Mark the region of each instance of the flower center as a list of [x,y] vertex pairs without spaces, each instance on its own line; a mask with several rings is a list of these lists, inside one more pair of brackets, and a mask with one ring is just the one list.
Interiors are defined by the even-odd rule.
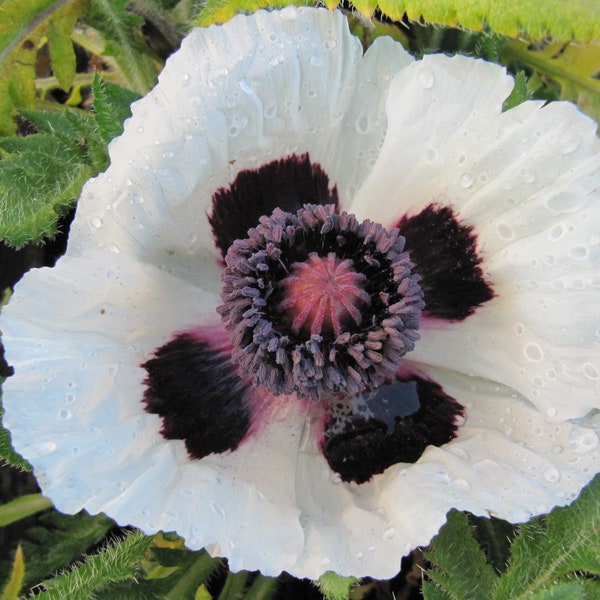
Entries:
[[297,335],[302,332],[314,335],[333,332],[336,338],[343,333],[343,325],[351,320],[356,325],[360,325],[362,320],[361,307],[369,307],[370,297],[363,287],[366,278],[364,274],[355,272],[352,259],[339,260],[333,252],[322,258],[315,252],[311,252],[305,262],[293,263],[290,275],[280,282],[284,289],[285,298],[280,305],[281,310],[289,309],[290,325],[293,332]]
[[413,348],[417,339],[420,313],[424,305],[422,292],[407,253],[403,252],[404,240],[397,229],[388,230],[368,220],[359,223],[354,216],[346,213],[337,214],[333,205],[306,205],[294,214],[276,209],[270,217],[261,216],[258,226],[248,231],[248,238],[236,241],[230,246],[223,275],[222,305],[218,309],[232,340],[233,348],[232,356],[239,369],[261,386],[276,394],[297,393],[317,400],[323,393],[353,395],[375,389],[395,376],[402,357]]

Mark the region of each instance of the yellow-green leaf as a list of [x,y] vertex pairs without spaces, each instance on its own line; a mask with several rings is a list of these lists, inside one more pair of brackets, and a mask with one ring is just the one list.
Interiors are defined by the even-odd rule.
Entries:
[[545,83],[552,81],[560,86],[560,98],[576,102],[582,110],[600,122],[600,43],[579,44],[575,42],[539,44],[529,45],[519,40],[513,40],[504,45],[502,49],[502,57],[511,60],[515,60],[532,68]]
[[35,97],[35,66],[37,49],[49,38],[51,46],[52,59],[58,62],[52,65],[61,86],[66,88],[70,87],[75,73],[75,56],[68,35],[78,17],[82,14],[86,4],[85,0],[25,0],[0,2],[0,135],[12,134],[15,130],[13,119],[15,109],[31,107]]
[[0,597],[0,600],[18,600],[20,591],[23,586],[23,582],[25,575],[25,563],[21,546],[19,545],[16,550],[15,557],[10,577]]
[[[600,2],[596,0],[543,0],[506,0],[495,2],[488,0],[378,0],[356,0],[352,5],[366,17],[371,17],[376,7],[385,15],[395,20],[401,20],[405,14],[413,21],[423,19],[429,23],[455,27],[459,26],[477,31],[489,26],[494,32],[512,37],[526,35],[536,40],[551,36],[556,39],[568,40],[574,38],[584,42],[600,38]],[[238,12],[252,12],[264,7],[281,5],[280,0],[208,0],[196,23],[200,25],[224,22]],[[286,2],[286,4],[308,4],[321,5],[321,1],[310,0],[306,2]],[[341,4],[333,0],[325,0],[326,7],[332,9]]]

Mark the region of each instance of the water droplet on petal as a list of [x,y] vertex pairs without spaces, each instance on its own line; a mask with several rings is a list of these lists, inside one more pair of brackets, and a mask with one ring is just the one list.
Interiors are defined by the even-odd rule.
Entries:
[[504,223],[498,224],[497,230],[499,237],[504,240],[511,240],[515,238],[515,234],[511,227]]
[[527,183],[532,183],[535,181],[536,177],[535,173],[528,169],[522,169],[520,173],[523,180]]
[[362,113],[356,120],[355,125],[356,131],[360,134],[366,134],[369,130],[369,115],[366,113]]
[[417,76],[417,81],[420,87],[424,89],[429,89],[433,87],[435,79],[433,71],[430,68],[422,67],[419,72]]
[[461,177],[460,182],[461,186],[466,189],[470,188],[473,185],[474,181],[474,177],[470,174],[465,174]]
[[63,420],[67,420],[71,418],[72,414],[73,413],[69,410],[67,409],[63,409],[58,412],[59,419]]
[[574,427],[568,437],[568,443],[572,450],[577,453],[586,453],[592,451],[598,446],[599,440],[598,435],[592,430],[586,429],[582,427]]
[[544,355],[542,348],[538,344],[534,343],[529,343],[524,346],[523,352],[526,358],[532,361],[537,362],[541,361],[543,359]]
[[557,409],[554,407],[548,407],[546,410],[546,412],[547,416],[552,417],[556,416],[557,412]]
[[224,518],[225,516],[225,512],[222,506],[213,500],[210,504],[211,508],[219,517]]
[[581,143],[581,139],[578,135],[574,134],[567,134],[563,139],[560,144],[559,149],[564,156],[573,152],[579,147]]
[[590,363],[585,363],[582,369],[583,373],[586,377],[590,379],[595,380],[600,378],[600,373],[597,367]]
[[584,246],[579,245],[573,247],[569,249],[568,254],[571,258],[578,260],[583,260],[589,256],[589,249]]
[[90,221],[90,225],[95,228],[97,228],[101,227],[102,223],[101,219],[98,217],[93,217]]
[[552,483],[557,482],[560,478],[560,473],[556,468],[552,467],[547,469],[543,472],[543,478],[547,481]]
[[383,539],[385,539],[385,540],[393,538],[395,536],[396,532],[395,528],[390,528],[386,530],[385,530],[383,534]]

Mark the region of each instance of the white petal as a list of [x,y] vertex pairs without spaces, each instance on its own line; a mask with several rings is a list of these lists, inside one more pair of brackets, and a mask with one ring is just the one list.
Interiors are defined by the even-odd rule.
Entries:
[[[595,124],[569,104],[555,103],[543,108],[539,102],[528,102],[502,114],[502,104],[513,82],[498,66],[461,57],[431,56],[402,70],[393,81],[388,102],[389,129],[380,156],[352,209],[382,222],[393,223],[405,213],[414,214],[432,202],[452,206],[462,224],[474,227],[485,278],[492,286],[497,296],[461,323],[426,323],[412,358],[428,364],[442,366],[504,383],[523,393],[543,411],[559,419],[582,416],[598,405],[600,366],[600,237],[596,229],[600,218],[600,144],[595,135]],[[372,198],[396,200],[373,203]]]
[[[347,22],[340,12],[290,8],[275,13],[259,12],[252,17],[237,17],[225,26],[194,30],[183,42],[182,49],[170,58],[154,91],[133,105],[133,117],[126,123],[124,135],[110,144],[111,165],[107,172],[85,186],[71,237],[72,251],[91,241],[130,254],[214,291],[219,288],[217,254],[207,220],[213,194],[220,188],[229,185],[241,170],[254,168],[294,153],[310,153],[311,159],[321,164],[344,197],[361,184],[380,145],[385,127],[384,101],[393,72],[413,60],[399,45],[387,39],[378,41],[363,58],[360,41],[349,33]],[[198,271],[206,275],[199,280]]]

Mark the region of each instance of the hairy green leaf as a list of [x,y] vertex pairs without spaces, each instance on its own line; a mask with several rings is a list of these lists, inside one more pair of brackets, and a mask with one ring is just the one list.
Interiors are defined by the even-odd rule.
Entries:
[[544,590],[551,590],[556,583],[572,583],[567,580],[575,574],[585,573],[600,576],[600,505],[598,501],[600,494],[600,477],[597,476],[570,507],[555,508],[547,517],[534,520],[522,526],[519,534],[512,546],[512,553],[508,570],[498,583],[497,600],[513,600],[529,598],[533,593],[540,593]]
[[135,580],[141,573],[140,563],[150,544],[152,539],[137,531],[130,534],[122,540],[113,543],[99,553],[89,557],[80,565],[67,572],[58,575],[43,582],[44,591],[35,596],[40,600],[83,600],[94,596],[94,593],[114,582],[126,580]]
[[19,247],[30,241],[38,241],[56,235],[59,216],[72,206],[79,195],[84,182],[92,175],[92,168],[83,162],[75,147],[66,143],[51,134],[42,133],[22,138],[0,138],[0,149],[10,153],[0,161],[0,238],[12,246]]
[[466,515],[457,511],[451,511],[448,515],[448,521],[433,541],[424,556],[435,566],[428,574],[429,579],[440,589],[442,593],[432,593],[433,586],[429,585],[424,588],[426,600],[441,598],[452,598],[458,600],[479,600],[483,598],[493,598],[493,592],[498,579],[491,566],[487,563],[485,555],[474,538]]
[[343,577],[333,572],[329,571],[322,575],[316,583],[321,592],[326,600],[345,600],[349,597],[350,591],[359,581],[357,578],[351,577]]
[[[107,168],[109,161],[107,146],[111,139],[122,132],[123,122],[131,113],[130,102],[137,98],[137,94],[118,86],[104,83],[97,78],[94,83],[94,91],[97,95],[94,100],[95,113],[90,113],[76,109],[65,109],[58,111],[45,111],[23,110],[22,114],[40,133],[24,137],[10,137],[0,138],[0,149],[6,153],[0,164],[0,238],[10,245],[18,247],[32,241],[36,242],[55,235],[59,218],[63,213],[74,205],[86,180]],[[0,444],[3,435],[0,429]]]
[[141,27],[143,20],[140,16],[128,10],[128,0],[90,0],[90,9],[86,17],[86,22],[98,31],[104,39],[104,46],[101,50],[102,55],[113,57],[124,78],[121,83],[134,91],[142,94],[146,93],[155,85],[161,65],[161,60],[151,53],[142,35]]
[[104,81],[97,75],[94,79],[92,88],[93,96],[93,105],[99,134],[105,145],[122,133],[124,120],[131,115],[131,104],[141,96],[136,93],[119,86]]
[[[352,5],[369,19],[377,8],[386,16],[399,21],[407,14],[410,20],[418,21],[423,19],[427,22],[455,27],[459,26],[477,31],[489,26],[494,32],[514,37],[526,34],[537,40],[551,35],[556,39],[570,40],[573,36],[582,42],[600,38],[600,4],[595,0],[572,0],[568,3],[561,0],[546,0],[541,10],[539,0],[505,0],[501,2],[491,2],[484,0],[388,0],[355,0]],[[207,0],[197,22],[203,25],[229,20],[236,12],[246,11],[251,12],[267,6],[280,6],[280,1],[258,0]],[[327,7],[333,9],[340,4],[338,0],[326,0]],[[310,2],[288,2],[285,4],[305,4]],[[321,4],[313,0],[312,4]]]
[[84,512],[73,515],[66,515],[53,510],[39,516],[34,526],[28,528],[23,532],[21,541],[28,566],[25,580],[27,585],[33,585],[46,578],[51,573],[59,569],[66,567],[79,558],[92,547],[101,542],[109,530],[114,526],[114,522],[104,515],[92,516]]
[[15,124],[13,118],[18,108],[30,107],[34,103],[35,93],[35,65],[37,49],[47,37],[49,42],[52,59],[56,61],[53,67],[60,85],[67,89],[71,86],[75,72],[75,57],[69,35],[77,19],[82,15],[86,5],[86,0],[23,0],[18,2],[4,2],[0,4],[0,135],[12,134],[15,130]]

